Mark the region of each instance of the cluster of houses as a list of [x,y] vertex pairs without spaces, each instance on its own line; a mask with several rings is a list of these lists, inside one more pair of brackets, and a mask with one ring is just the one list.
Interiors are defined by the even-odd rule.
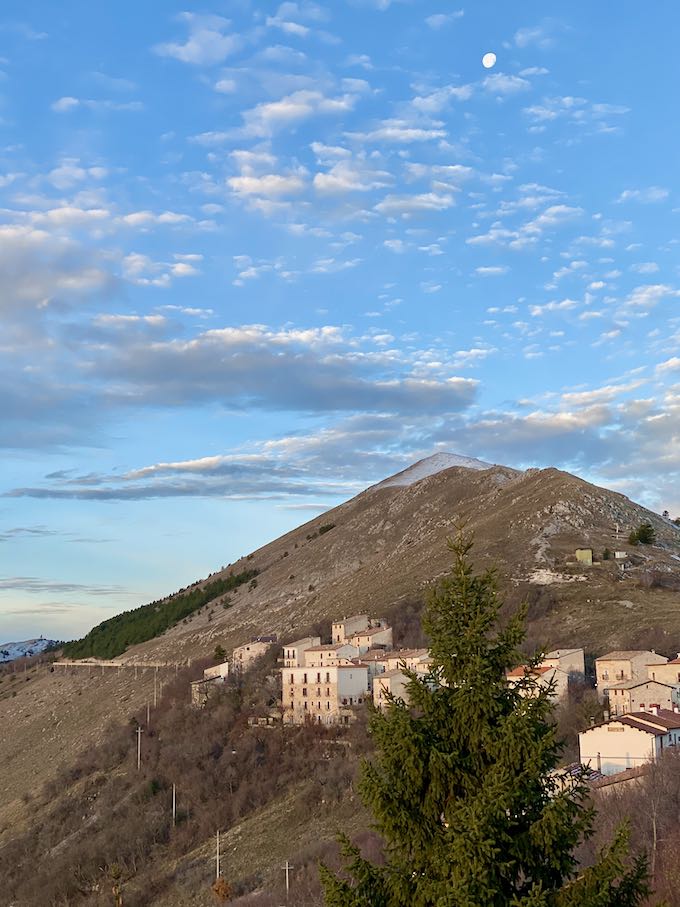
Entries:
[[408,679],[401,668],[424,674],[428,674],[430,661],[428,649],[393,649],[393,630],[383,618],[372,619],[364,613],[332,623],[332,643],[322,646],[320,637],[307,637],[285,646],[283,650],[282,685],[282,719],[285,724],[317,723],[322,724],[349,724],[353,715],[352,708],[371,698],[378,707],[385,707],[390,696],[402,696]]
[[[385,619],[360,614],[332,623],[331,643],[323,644],[320,636],[309,636],[284,645],[280,657],[281,693],[280,709],[261,721],[282,721],[285,725],[320,724],[350,724],[357,708],[370,699],[379,708],[385,708],[393,697],[404,697],[408,681],[405,670],[424,677],[430,673],[431,661],[428,649],[394,649],[393,631]],[[586,729],[579,736],[580,762],[602,778],[637,769],[656,759],[668,747],[680,745],[680,656],[671,660],[652,651],[628,650],[611,652],[595,660],[596,690],[605,710],[605,720]],[[555,702],[567,698],[572,682],[585,680],[585,660],[582,648],[568,648],[551,650],[538,665],[521,666],[507,673],[508,684],[516,685],[521,695],[534,695],[537,689],[546,688]],[[192,683],[192,703],[203,706],[212,691],[232,673],[243,672],[278,642],[276,636],[260,636],[233,650],[231,661],[206,668],[203,678]]]
[[671,660],[652,651],[636,650],[612,651],[595,661],[595,670],[598,695],[609,713],[606,721],[589,727],[579,735],[580,761],[606,776],[637,769],[660,756],[666,747],[680,745],[680,656]]

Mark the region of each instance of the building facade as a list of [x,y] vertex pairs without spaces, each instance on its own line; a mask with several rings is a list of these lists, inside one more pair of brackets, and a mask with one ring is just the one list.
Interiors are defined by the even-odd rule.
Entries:
[[612,775],[656,760],[666,748],[680,744],[680,712],[656,709],[650,712],[636,712],[622,716],[592,727],[579,734],[580,763],[607,775]]
[[234,649],[232,655],[232,666],[234,670],[239,671],[247,670],[253,663],[258,658],[265,654],[276,641],[276,636],[266,636],[262,637],[257,637],[245,644]]
[[654,708],[658,709],[671,710],[680,702],[680,688],[653,680],[634,680],[610,685],[603,689],[603,694],[608,701],[610,717]]
[[351,661],[339,664],[314,667],[282,667],[282,702],[284,723],[293,724],[315,723],[324,724],[349,723],[352,714],[351,709],[364,703],[370,692],[367,666]]
[[599,697],[602,701],[605,697],[603,690],[612,684],[620,683],[633,680],[644,680],[648,678],[651,666],[667,663],[667,659],[651,651],[637,650],[617,650],[609,653],[595,660],[596,674],[596,684]]

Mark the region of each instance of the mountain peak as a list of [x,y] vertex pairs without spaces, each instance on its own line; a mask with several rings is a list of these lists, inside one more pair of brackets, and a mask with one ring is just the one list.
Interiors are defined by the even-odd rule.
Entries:
[[401,486],[409,486],[425,478],[436,474],[446,469],[457,467],[476,470],[484,470],[492,468],[494,464],[487,463],[476,458],[472,458],[448,452],[441,451],[420,460],[398,473],[382,481],[372,488],[379,488]]
[[0,664],[31,655],[41,654],[47,648],[55,644],[55,640],[46,639],[42,637],[28,640],[13,642],[9,642],[0,644]]

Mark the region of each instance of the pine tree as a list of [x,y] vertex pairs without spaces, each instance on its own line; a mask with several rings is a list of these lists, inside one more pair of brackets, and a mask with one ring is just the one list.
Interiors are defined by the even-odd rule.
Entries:
[[345,837],[341,839],[346,872],[339,876],[321,866],[327,907],[573,907],[631,907],[642,903],[648,892],[646,862],[641,857],[628,866],[626,832],[622,829],[594,866],[579,872],[574,853],[578,844],[590,834],[594,817],[583,784],[563,785],[556,770],[561,749],[551,717],[550,691],[540,686],[529,672],[514,688],[506,681],[506,670],[522,663],[519,646],[524,637],[524,608],[499,627],[501,605],[492,571],[475,576],[469,560],[471,540],[462,533],[449,545],[454,555],[453,570],[429,596],[423,625],[431,640],[432,671],[425,679],[408,672],[407,699],[394,698],[385,711],[373,710],[369,724],[377,755],[363,766],[360,791],[384,840],[386,865],[371,865]]

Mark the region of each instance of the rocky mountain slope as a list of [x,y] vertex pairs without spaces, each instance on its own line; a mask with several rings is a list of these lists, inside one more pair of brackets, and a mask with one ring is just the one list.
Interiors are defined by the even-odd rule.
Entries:
[[[163,636],[130,650],[126,657],[166,660],[198,657],[219,643],[229,647],[259,633],[293,634],[317,621],[364,610],[377,614],[423,596],[429,584],[448,570],[449,560],[446,540],[462,522],[475,537],[474,559],[482,566],[496,566],[501,586],[515,602],[525,593],[532,605],[534,629],[550,643],[577,643],[592,650],[644,641],[652,628],[680,632],[680,612],[676,615],[674,586],[680,587],[680,527],[618,494],[592,485],[572,475],[555,469],[520,472],[501,466],[449,467],[428,473],[427,462],[417,465],[425,477],[408,484],[381,483],[274,541],[210,578],[251,567],[259,571],[257,582],[234,591],[228,610],[216,604],[170,629]],[[643,521],[649,521],[656,531],[657,545],[631,548],[627,535]],[[593,547],[597,563],[590,567],[574,564],[576,547]],[[619,563],[613,558],[615,550],[626,551],[627,558]],[[601,560],[605,547],[611,551],[611,560]]]

